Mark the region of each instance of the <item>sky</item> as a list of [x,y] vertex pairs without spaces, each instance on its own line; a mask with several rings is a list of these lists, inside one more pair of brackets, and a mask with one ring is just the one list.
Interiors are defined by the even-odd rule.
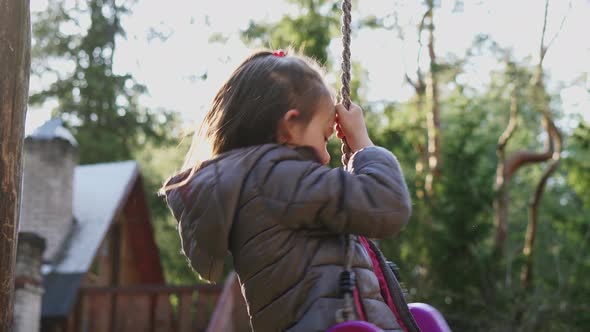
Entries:
[[[214,94],[236,66],[252,51],[240,38],[239,31],[247,26],[250,21],[277,21],[285,14],[296,15],[300,9],[281,0],[214,0],[173,0],[163,3],[157,0],[139,0],[132,8],[132,14],[124,17],[122,23],[127,35],[117,41],[113,71],[120,74],[131,73],[137,81],[147,86],[149,93],[140,100],[146,107],[163,108],[180,112],[186,126],[193,126],[207,111]],[[436,36],[436,48],[439,58],[453,54],[462,57],[478,33],[488,34],[503,47],[511,47],[516,59],[537,60],[545,0],[464,0],[463,12],[453,12],[453,1],[443,1],[441,8],[435,12]],[[590,31],[590,0],[571,0],[572,10],[568,0],[551,0],[549,8],[547,39],[551,39],[559,29],[563,17],[567,14],[567,19],[546,56],[545,67],[550,79],[550,88],[560,92],[563,108],[566,114],[580,114],[590,122],[590,77],[581,75],[590,72],[590,39],[587,35]],[[414,73],[418,47],[415,33],[408,32],[404,42],[397,39],[392,31],[362,29],[354,32],[351,47],[353,61],[358,61],[367,72],[366,95],[368,101],[404,101],[412,95],[412,89],[404,80],[404,72]],[[368,15],[382,16],[397,8],[401,22],[409,28],[415,25],[423,10],[419,1],[405,0],[356,0],[354,4],[353,20]],[[502,67],[489,54],[472,58],[461,78],[471,86],[482,87],[488,82],[490,70]],[[56,103],[49,102],[40,107],[30,108],[27,116],[26,131],[30,132],[49,118],[49,113]],[[329,52],[332,62],[337,65],[341,48],[339,37],[330,43]],[[31,92],[37,91],[52,81],[31,77]],[[47,0],[35,0],[30,3],[32,12],[44,10]],[[219,33],[227,39],[227,43],[209,43],[210,36]],[[334,81],[339,75],[337,66],[329,69],[329,80]],[[167,38],[154,38],[150,32],[155,30]],[[197,78],[207,72],[206,81]],[[573,80],[578,80],[578,84],[572,85]],[[425,53],[421,59],[427,60]]]

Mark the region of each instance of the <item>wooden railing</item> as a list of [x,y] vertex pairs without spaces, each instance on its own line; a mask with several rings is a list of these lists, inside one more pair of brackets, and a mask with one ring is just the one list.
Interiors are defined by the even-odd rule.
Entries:
[[233,272],[225,279],[223,290],[219,298],[212,316],[207,328],[206,332],[247,332],[251,331],[248,315],[245,302],[241,293],[237,275]]
[[222,285],[170,286],[142,285],[140,286],[108,287],[82,287],[74,319],[75,330],[92,332],[115,331],[125,332],[130,331],[166,332],[170,331],[187,332],[197,332],[206,330],[222,289]]

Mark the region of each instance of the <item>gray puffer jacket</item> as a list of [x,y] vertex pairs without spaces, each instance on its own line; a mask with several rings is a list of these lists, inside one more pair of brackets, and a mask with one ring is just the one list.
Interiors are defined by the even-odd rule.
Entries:
[[[183,251],[191,265],[202,278],[216,282],[222,277],[224,260],[229,251],[233,256],[234,264],[247,305],[252,327],[255,332],[290,331],[324,331],[335,324],[335,312],[344,305],[339,292],[339,275],[343,269],[345,252],[342,234],[349,233],[377,239],[395,236],[410,218],[411,206],[408,191],[397,160],[389,151],[379,147],[369,147],[354,153],[347,170],[341,168],[333,169],[319,164],[309,148],[292,149],[278,144],[268,144],[231,151],[203,163],[187,184],[167,193],[167,202],[178,222]],[[395,315],[383,300],[368,252],[357,240],[354,249],[353,267],[367,320],[386,331],[402,331],[401,324],[409,331],[418,331],[405,303],[400,288],[391,270],[382,268],[397,309]],[[168,184],[177,183],[188,177],[188,171],[171,178]],[[379,261],[385,264],[382,256],[375,247]]]

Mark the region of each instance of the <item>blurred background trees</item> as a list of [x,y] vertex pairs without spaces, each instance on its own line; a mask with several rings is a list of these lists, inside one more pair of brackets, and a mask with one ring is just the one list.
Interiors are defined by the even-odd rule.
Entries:
[[[54,115],[61,117],[72,131],[80,145],[80,163],[87,163],[130,159],[137,148],[149,141],[161,142],[167,138],[166,128],[174,118],[172,113],[147,109],[138,103],[138,97],[146,92],[146,87],[136,82],[130,74],[118,74],[113,72],[113,60],[116,48],[116,38],[125,34],[121,24],[121,18],[129,12],[128,4],[105,0],[83,1],[68,5],[66,1],[49,1],[48,9],[37,16],[33,28],[34,41],[33,50],[33,72],[39,75],[52,74],[58,77],[47,88],[32,95],[29,101],[33,104],[43,103],[50,98],[57,98],[58,106],[54,111]],[[51,60],[68,61],[74,69],[66,74],[56,72],[51,66]],[[87,20],[85,25],[80,21]]]
[[[52,116],[61,118],[74,135],[79,145],[79,164],[137,159],[141,165],[155,228],[165,273],[170,282],[192,282],[195,278],[180,254],[180,244],[176,229],[176,224],[162,200],[156,194],[164,179],[177,169],[183,158],[175,139],[178,135],[178,116],[176,112],[163,109],[151,109],[140,104],[139,98],[148,92],[147,88],[135,80],[130,73],[118,74],[113,71],[117,37],[126,35],[120,21],[125,15],[129,15],[134,1],[89,0],[72,3],[64,0],[50,0],[46,10],[33,15],[32,73],[40,79],[48,79],[51,83],[31,95],[30,104],[37,105],[53,99],[56,105],[52,112]],[[55,70],[64,67],[70,70]]]
[[[437,33],[441,23],[437,17],[441,2],[426,0],[412,18],[399,16],[399,1],[392,1],[391,12],[362,15],[356,6],[353,13],[353,33],[378,29],[418,50],[416,64],[402,76],[414,93],[408,100],[367,101],[367,72],[358,61],[353,65],[353,99],[366,110],[368,126],[375,143],[391,150],[401,162],[413,200],[413,218],[399,237],[379,242],[387,256],[397,262],[412,300],[431,303],[442,311],[455,331],[586,331],[590,329],[590,253],[590,124],[579,115],[573,116],[564,110],[560,93],[564,86],[578,85],[587,91],[587,77],[576,82],[553,82],[544,69],[543,60],[563,25],[546,29],[546,16],[557,15],[546,5],[530,38],[537,41],[536,58],[518,58],[509,45],[500,45],[486,34],[479,34],[462,55],[441,53]],[[164,179],[179,167],[190,139],[172,140],[182,131],[178,115],[172,111],[146,108],[137,100],[148,91],[129,74],[114,74],[112,65],[117,36],[125,35],[120,19],[132,14],[133,3],[101,0],[85,0],[67,8],[63,0],[50,0],[48,9],[33,18],[33,68],[36,75],[55,75],[55,80],[30,98],[33,104],[52,98],[59,101],[53,112],[64,119],[80,143],[81,162],[139,159],[148,185],[159,247],[169,283],[196,282],[180,251],[175,223],[155,191]],[[330,73],[330,80],[338,90],[338,55],[329,51],[340,35],[339,2],[324,0],[288,0],[294,10],[275,20],[252,21],[240,31],[240,38],[251,47],[294,48],[318,60]],[[488,78],[486,85],[472,86],[464,78],[472,59],[483,54],[491,55],[499,65],[493,71],[477,73]],[[58,58],[73,64],[69,74],[53,73],[47,61]],[[340,142],[331,140],[332,166],[339,167]],[[210,45],[227,42],[228,36],[212,31]],[[453,2],[454,9],[466,16],[462,1]],[[208,74],[192,71],[199,79],[206,80]],[[77,23],[85,16],[87,24]]]

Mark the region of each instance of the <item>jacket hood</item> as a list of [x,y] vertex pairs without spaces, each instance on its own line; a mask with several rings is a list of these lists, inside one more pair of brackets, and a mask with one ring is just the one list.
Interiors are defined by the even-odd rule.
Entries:
[[[211,282],[219,282],[223,275],[223,268],[225,259],[228,253],[229,238],[233,222],[237,213],[241,190],[250,171],[259,160],[268,152],[278,149],[283,149],[289,153],[296,153],[292,149],[276,144],[261,145],[233,150],[220,155],[213,159],[203,162],[185,185],[170,190],[165,193],[166,201],[172,213],[178,222],[183,254],[187,257],[192,268],[198,273],[201,278]],[[191,174],[190,169],[177,174],[167,181],[166,186],[172,185],[186,180]],[[307,158],[315,158],[308,148],[296,149]]]

